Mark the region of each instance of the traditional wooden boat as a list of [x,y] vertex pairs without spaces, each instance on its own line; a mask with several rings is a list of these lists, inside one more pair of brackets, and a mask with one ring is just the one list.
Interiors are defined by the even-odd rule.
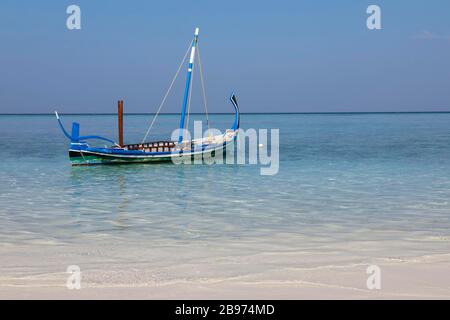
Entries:
[[[80,136],[80,125],[76,122],[72,122],[72,129],[70,135],[66,130],[57,112],[55,114],[63,134],[70,140],[69,155],[72,165],[110,164],[123,163],[138,163],[170,161],[175,157],[192,157],[198,155],[213,155],[222,152],[236,140],[240,123],[240,117],[238,103],[235,95],[231,93],[230,100],[235,109],[235,117],[232,127],[219,135],[205,137],[198,139],[184,139],[183,135],[189,123],[189,118],[191,95],[191,87],[195,58],[198,60],[203,98],[207,122],[209,127],[208,115],[198,43],[199,28],[196,28],[193,39],[150,125],[141,143],[129,144],[123,144],[123,100],[118,101],[118,120],[119,142],[104,137],[92,135]],[[190,55],[179,128],[178,141],[156,141],[146,142],[149,133],[180,71],[190,50]],[[94,147],[87,144],[88,140],[98,140],[106,142],[111,146],[99,147]]]

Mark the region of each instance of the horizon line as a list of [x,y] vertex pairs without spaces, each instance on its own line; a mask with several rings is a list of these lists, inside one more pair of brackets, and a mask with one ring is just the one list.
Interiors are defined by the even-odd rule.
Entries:
[[[410,114],[433,113],[450,113],[450,110],[446,111],[326,111],[322,112],[318,111],[308,112],[241,112],[240,115],[258,115],[295,114]],[[100,113],[96,112],[90,113],[86,112],[76,113],[72,112],[64,113],[59,113],[57,114],[64,115],[117,115],[117,113]],[[25,115],[55,115],[52,111],[51,113],[0,113],[0,116],[9,116],[13,115],[18,116]],[[127,113],[124,113],[124,115],[156,115],[156,113],[136,112],[131,112]],[[219,112],[217,113],[207,113],[210,115],[229,115],[234,113]],[[159,113],[159,115],[181,115],[178,113]],[[204,113],[199,113],[189,113],[195,115],[204,115]]]

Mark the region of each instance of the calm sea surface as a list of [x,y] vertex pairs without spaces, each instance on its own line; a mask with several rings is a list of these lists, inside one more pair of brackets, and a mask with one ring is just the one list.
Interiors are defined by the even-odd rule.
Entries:
[[[176,245],[184,250],[200,244],[209,249],[229,245],[230,252],[250,252],[271,250],[351,250],[352,243],[366,243],[374,256],[387,255],[386,250],[396,255],[409,256],[448,252],[450,232],[450,114],[298,114],[242,115],[242,128],[278,128],[280,132],[280,161],[278,175],[260,176],[260,167],[253,165],[194,165],[152,164],[109,166],[71,167],[68,157],[66,138],[62,135],[53,116],[0,116],[0,244],[7,248],[69,245],[92,248],[117,244],[125,248]],[[69,129],[71,121],[81,122],[81,134],[93,134],[116,137],[116,117],[112,115],[68,115],[61,117]],[[152,116],[125,115],[125,142],[132,143],[141,140]],[[164,115],[157,120],[159,124],[151,134],[151,139],[168,138],[179,121],[178,116]],[[212,115],[211,125],[222,130],[232,125],[233,115]]]

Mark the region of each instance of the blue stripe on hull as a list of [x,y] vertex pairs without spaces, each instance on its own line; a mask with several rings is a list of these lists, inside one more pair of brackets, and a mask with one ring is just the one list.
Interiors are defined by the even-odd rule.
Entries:
[[[216,152],[220,150],[225,156],[226,150],[227,142],[222,145],[217,145],[209,148],[204,146],[198,150],[193,149],[193,150],[181,152],[146,152],[129,150],[100,148],[91,148],[89,147],[81,149],[69,149],[69,155],[72,165],[106,164],[142,163],[166,162],[171,161],[175,157],[193,157],[200,154],[210,154],[214,156]],[[234,142],[234,138],[233,140],[228,143]]]

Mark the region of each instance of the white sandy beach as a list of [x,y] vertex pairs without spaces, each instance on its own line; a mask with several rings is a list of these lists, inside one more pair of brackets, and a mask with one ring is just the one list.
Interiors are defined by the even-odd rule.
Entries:
[[[101,247],[86,249],[40,245],[40,249],[1,247],[0,299],[418,299],[450,299],[450,254],[437,254],[426,256],[412,256],[405,258],[397,256],[388,256],[371,259],[347,255],[344,251],[313,252],[303,251],[269,251],[261,253],[239,255],[235,254],[226,255],[224,249],[214,252],[207,248],[187,252],[180,251],[174,256],[173,248],[146,249],[125,251]],[[67,289],[66,282],[68,275],[65,271],[66,266],[76,262],[82,270],[81,290]],[[381,270],[381,289],[369,290],[366,285],[367,276],[366,269],[371,264],[377,264]]]

